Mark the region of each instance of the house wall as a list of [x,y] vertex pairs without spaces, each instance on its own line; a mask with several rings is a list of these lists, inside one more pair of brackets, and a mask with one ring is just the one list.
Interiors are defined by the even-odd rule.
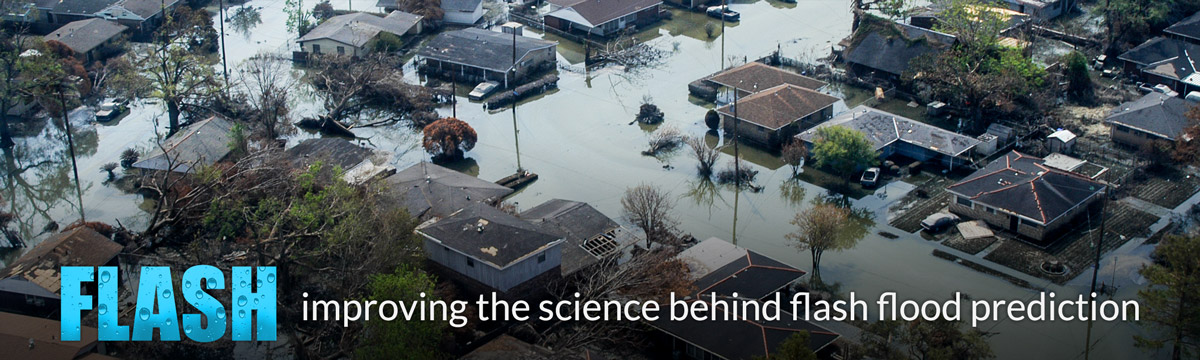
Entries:
[[[781,147],[786,141],[790,141],[796,135],[814,126],[830,119],[833,115],[833,106],[831,105],[797,120],[779,129],[769,129],[745,120],[744,118],[737,122],[738,138],[774,149]],[[735,122],[732,116],[722,114],[723,127],[726,133],[732,134]]]
[[[345,55],[356,56],[368,53],[365,49],[346,44],[329,39],[317,39],[315,40],[305,41],[300,43],[302,51],[311,53],[332,54],[338,54],[338,47],[343,47]],[[314,45],[318,47],[320,51],[316,51]]]
[[550,15],[544,16],[544,21],[547,26],[566,32],[570,32],[574,29],[583,32],[589,32],[594,35],[601,36],[610,36],[615,35],[624,29],[634,27],[641,27],[655,22],[659,20],[660,4],[647,8],[635,13],[629,14],[591,29],[573,22]]
[[[997,228],[1016,233],[1029,238],[1040,241],[1053,240],[1053,236],[1073,227],[1074,219],[1088,209],[1099,198],[1095,196],[1090,198],[1081,205],[1076,207],[1056,220],[1044,226],[1040,226],[1034,223],[1030,223],[1018,217],[1016,230],[1012,228],[1013,222],[1012,218],[1016,216],[1000,209],[991,208],[985,205],[976,203],[968,199],[963,198],[955,193],[948,208],[951,212],[967,218],[982,220],[992,226]],[[970,202],[972,205],[964,205],[963,201]]]
[[552,46],[548,48],[532,51],[519,61],[516,68],[514,79],[510,78],[509,83],[505,84],[505,73],[440,61],[432,58],[423,59],[424,64],[421,71],[425,73],[431,73],[441,77],[470,82],[497,81],[509,88],[515,87],[525,82],[528,77],[553,68],[557,62],[556,47]]
[[540,255],[536,254],[525,259],[504,269],[498,269],[488,264],[456,251],[425,237],[424,242],[425,251],[429,259],[449,269],[500,291],[506,291],[553,269],[557,269],[561,263],[561,243],[544,250],[545,258],[539,262]]
[[469,25],[473,24],[479,21],[483,14],[482,3],[481,1],[473,11],[467,11],[445,10],[443,18],[443,22],[452,24]]
[[1111,140],[1119,144],[1132,147],[1136,149],[1140,149],[1146,144],[1154,140],[1167,140],[1160,137],[1118,124],[1109,124]]

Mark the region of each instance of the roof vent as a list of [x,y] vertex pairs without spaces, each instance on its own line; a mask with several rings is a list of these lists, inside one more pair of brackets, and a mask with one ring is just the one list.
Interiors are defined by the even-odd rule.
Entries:
[[480,219],[476,222],[475,226],[475,230],[480,233],[484,231],[486,227],[489,223],[486,219]]

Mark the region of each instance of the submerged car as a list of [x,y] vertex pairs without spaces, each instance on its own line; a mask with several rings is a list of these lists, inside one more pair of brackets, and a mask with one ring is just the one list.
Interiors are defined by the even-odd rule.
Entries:
[[718,6],[709,7],[706,11],[707,15],[711,17],[719,19],[723,18],[725,21],[734,22],[740,22],[740,13],[729,9],[727,5],[722,5]]
[[488,81],[479,84],[469,93],[468,98],[471,100],[480,100],[488,96],[498,88],[500,84],[495,81]]
[[878,181],[880,176],[880,168],[876,167],[872,167],[864,171],[860,179],[860,184],[864,187],[874,187],[878,185]]
[[102,102],[95,113],[96,120],[102,122],[110,121],[121,115],[125,110],[125,101],[121,99],[115,99]]
[[960,220],[958,216],[950,213],[935,213],[925,218],[920,224],[924,230],[933,233],[939,232],[955,224]]

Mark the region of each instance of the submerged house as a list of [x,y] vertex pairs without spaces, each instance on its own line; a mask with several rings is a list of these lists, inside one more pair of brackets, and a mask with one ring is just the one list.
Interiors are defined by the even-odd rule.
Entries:
[[159,171],[168,171],[180,173],[188,173],[197,168],[212,165],[223,160],[231,153],[230,146],[232,139],[231,132],[234,126],[230,121],[218,116],[214,116],[207,119],[185,127],[164,141],[149,154],[133,164],[134,168]]
[[1104,121],[1109,126],[1112,140],[1116,143],[1140,149],[1143,145],[1157,140],[1174,142],[1182,136],[1189,122],[1186,114],[1195,107],[1194,103],[1178,98],[1155,92],[1151,92],[1136,100],[1124,103],[1113,109],[1109,116]]
[[58,41],[70,48],[75,54],[75,58],[87,63],[103,59],[120,51],[117,43],[121,36],[128,28],[115,22],[95,18],[68,23],[43,37],[45,41]]
[[738,100],[736,104],[730,104],[716,109],[720,115],[726,133],[731,133],[736,126],[739,138],[773,148],[777,148],[783,145],[798,133],[831,118],[834,113],[834,106],[842,99],[802,87],[790,84],[783,84],[753,94]]
[[855,74],[862,76],[873,75],[877,77],[895,80],[910,69],[912,61],[927,55],[936,55],[948,49],[956,43],[956,38],[952,35],[910,25],[897,23],[867,16],[858,30],[853,34],[844,54],[844,60]]
[[422,30],[421,22],[423,17],[399,11],[393,11],[385,17],[381,17],[367,13],[351,13],[332,17],[322,23],[297,40],[302,52],[314,54],[332,54],[356,56],[368,54],[372,50],[368,45],[384,33],[397,37],[417,34]]
[[0,312],[0,348],[5,350],[6,357],[16,359],[75,359],[100,360],[117,359],[105,355],[106,349],[105,343],[98,340],[98,329],[90,326],[81,326],[79,330],[79,341],[65,341],[61,339],[63,325],[57,320]]
[[1037,241],[1049,242],[1062,232],[1075,227],[1074,218],[1087,211],[1088,207],[1102,196],[1105,185],[1082,175],[1061,170],[1044,164],[1043,159],[1012,151],[946,189],[954,198],[949,207],[950,211],[965,217],[984,221],[992,226],[1003,229]]
[[458,210],[476,203],[494,205],[513,192],[512,189],[443,167],[425,162],[412,166],[386,178],[387,186],[387,197],[393,202],[406,209],[413,218],[425,220],[448,216]]
[[971,151],[982,142],[975,138],[945,130],[931,125],[863,105],[859,105],[849,111],[841,113],[828,121],[803,132],[795,137],[810,146],[818,139],[818,129],[829,126],[842,126],[863,133],[883,159],[895,155],[900,155],[923,162],[935,161],[951,168],[971,163]]
[[165,22],[165,13],[172,12],[183,3],[183,0],[120,0],[95,13],[95,17],[115,21],[132,29],[135,37],[145,39],[149,37],[159,26]]
[[714,98],[709,100],[721,104],[733,103],[735,92],[737,97],[743,97],[781,85],[788,84],[812,90],[818,91],[828,85],[826,82],[808,77],[786,70],[758,62],[751,62],[740,66],[718,72],[703,79],[706,84],[716,90]]
[[362,147],[340,138],[317,138],[305,140],[286,151],[288,159],[297,170],[303,171],[319,162],[326,167],[340,169],[343,173],[343,180],[351,184],[361,184],[386,177],[395,173],[397,169],[389,164],[393,157],[389,152]]
[[549,0],[550,12],[544,15],[543,19],[546,26],[565,32],[577,32],[604,37],[613,36],[626,29],[634,29],[654,23],[660,19],[659,13],[662,0]]
[[464,25],[472,25],[478,22],[484,14],[484,10],[482,6],[483,0],[440,0],[440,6],[444,13],[442,21],[447,24]]
[[[58,313],[60,309],[60,279],[62,266],[112,266],[117,264],[117,256],[124,247],[87,226],[80,226],[51,236],[0,271],[0,310],[36,316],[45,316]],[[95,286],[91,285],[90,289],[85,286],[84,293],[95,294]]]
[[560,267],[565,236],[549,233],[536,225],[504,212],[488,204],[473,203],[444,218],[419,226],[416,232],[424,238],[424,249],[428,259],[446,269],[449,276],[481,292],[496,291],[503,293],[520,294],[525,290],[534,290],[561,276]]
[[604,258],[617,254],[639,240],[632,233],[613,220],[586,203],[560,199],[553,199],[522,212],[519,217],[536,225],[548,233],[557,235],[565,239],[562,249],[562,262],[561,273],[565,277],[599,262]]
[[1158,37],[1149,40],[1117,57],[1123,64],[1124,72],[1149,84],[1164,84],[1180,94],[1200,90],[1200,76],[1197,72],[1195,61],[1200,59],[1193,58],[1194,54],[1200,54],[1200,44],[1186,41],[1175,38]]
[[512,34],[508,34],[473,28],[443,32],[429,41],[418,53],[418,63],[422,72],[462,81],[498,81],[506,88],[514,87],[524,81],[530,76],[539,72],[554,69],[556,62],[556,42]]

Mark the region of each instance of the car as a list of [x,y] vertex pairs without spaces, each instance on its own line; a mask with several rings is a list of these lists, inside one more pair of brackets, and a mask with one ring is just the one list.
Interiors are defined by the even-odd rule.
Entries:
[[721,5],[719,6],[714,6],[707,8],[706,13],[708,16],[719,19],[724,18],[725,21],[732,22],[740,22],[740,13],[729,9],[727,5]]
[[478,84],[469,94],[468,97],[471,100],[481,100],[489,95],[496,90],[497,90],[500,84],[496,81],[489,81]]
[[1175,97],[1179,95],[1178,93],[1173,90],[1168,86],[1164,84],[1158,84],[1152,88],[1154,91],[1159,92],[1168,96]]
[[872,167],[864,171],[860,179],[860,182],[863,187],[874,187],[878,185],[878,181],[880,176],[880,168],[876,167]]
[[110,121],[118,117],[125,111],[126,103],[123,99],[114,99],[101,103],[95,114],[97,121],[103,122]]
[[925,218],[920,224],[924,230],[933,233],[939,232],[944,229],[957,223],[960,219],[957,215],[946,213],[935,213]]

